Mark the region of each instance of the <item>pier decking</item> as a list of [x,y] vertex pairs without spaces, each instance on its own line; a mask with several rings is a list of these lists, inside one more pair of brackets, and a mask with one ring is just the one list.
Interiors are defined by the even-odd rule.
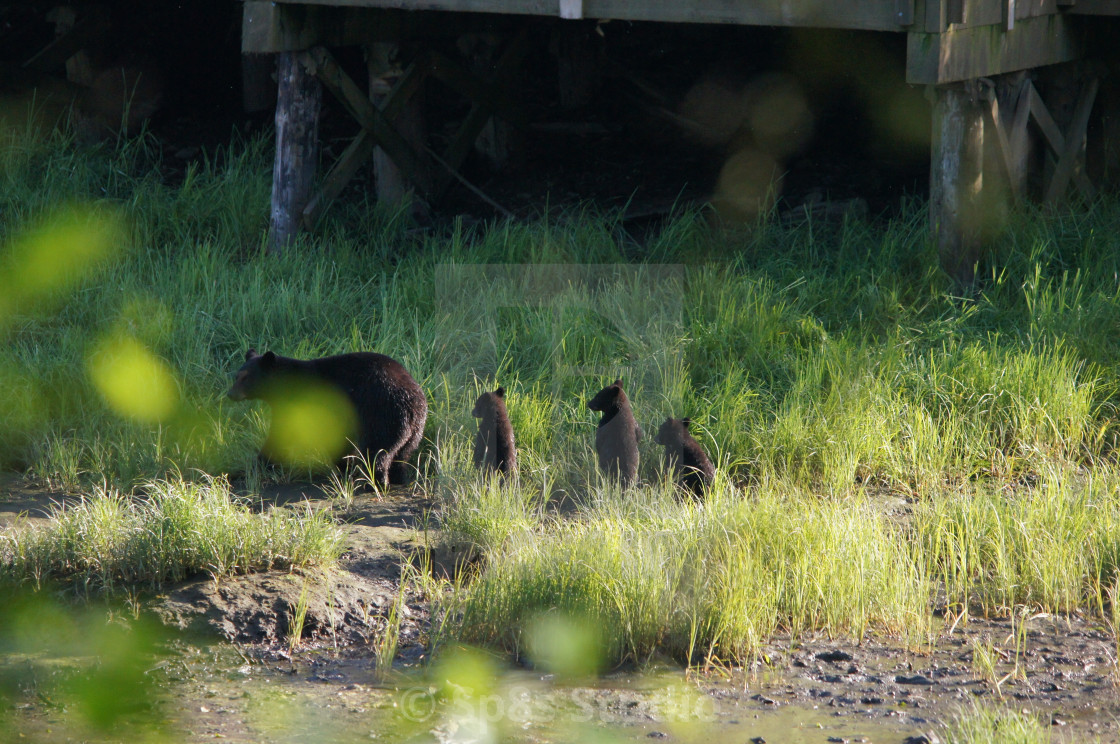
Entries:
[[[1059,201],[1071,187],[1089,196],[1094,192],[1082,165],[1086,129],[1100,83],[1090,72],[1083,76],[1072,119],[1063,132],[1032,83],[1029,70],[1084,59],[1083,32],[1093,16],[1120,16],[1120,0],[309,0],[244,3],[242,49],[245,54],[278,54],[280,67],[276,169],[273,202],[273,247],[280,251],[295,229],[312,222],[375,148],[381,148],[412,183],[426,193],[437,194],[448,183],[491,114],[517,118],[502,93],[502,82],[524,55],[524,38],[512,31],[493,75],[484,81],[453,60],[434,54],[419,57],[387,95],[369,94],[334,63],[330,47],[383,44],[465,32],[484,16],[545,17],[573,20],[608,20],[844,29],[907,34],[905,81],[929,87],[932,113],[931,180],[931,223],[938,237],[943,267],[967,282],[977,254],[985,178],[1004,182],[1012,196],[1024,193],[1030,137],[1037,136],[1052,154],[1052,176],[1045,190],[1047,200]],[[439,155],[427,149],[405,125],[408,102],[428,77],[438,77],[473,100],[473,109],[448,152]],[[303,171],[316,161],[314,111],[320,84],[339,98],[363,130],[317,189]],[[984,158],[985,147],[994,148],[998,158]],[[994,174],[990,162],[1002,164]]]

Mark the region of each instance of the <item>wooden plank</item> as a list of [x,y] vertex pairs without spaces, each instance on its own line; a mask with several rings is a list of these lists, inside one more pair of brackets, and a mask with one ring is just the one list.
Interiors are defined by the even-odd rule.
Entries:
[[[483,103],[475,102],[455,138],[448,148],[444,165],[447,172],[437,180],[436,195],[439,196],[447,188],[470,151],[481,130],[493,113],[491,108]],[[529,36],[524,28],[513,39],[496,64],[493,85],[502,88],[513,74],[522,59],[529,49]]]
[[[1057,165],[1046,195],[1046,201],[1051,204],[1056,203],[1063,197],[1070,181],[1076,170],[1084,175],[1083,168],[1077,168],[1084,165],[1081,157],[1085,143],[1087,126],[1099,84],[1098,79],[1094,76],[1089,80],[1078,101],[1065,142],[1065,147],[1061,149]],[[1095,190],[1087,178],[1078,182],[1079,189],[1088,200],[1094,198]]]
[[945,0],[945,19],[948,24],[960,24],[965,21],[966,15],[965,0]]
[[1074,5],[1065,12],[1074,14],[1087,15],[1120,16],[1120,0],[1078,0]]
[[242,53],[257,54],[304,50],[316,45],[343,46],[379,41],[396,40],[413,32],[418,25],[419,19],[398,11],[381,11],[356,7],[335,7],[349,4],[345,2],[331,2],[328,8],[314,3],[287,5],[261,0],[246,0],[243,7],[242,26]]
[[910,31],[924,31],[928,33],[938,33],[947,29],[947,10],[945,0],[918,0],[917,12],[920,22]]
[[899,26],[910,26],[914,24],[915,20],[915,4],[914,0],[896,0],[896,21]]
[[315,67],[316,74],[327,89],[339,99],[363,128],[369,130],[378,145],[382,147],[414,183],[425,192],[431,191],[431,180],[428,168],[421,155],[414,150],[379,110],[374,106],[351,78],[340,68],[327,50],[322,47],[315,47],[309,52],[300,54],[301,58],[309,60]]
[[1030,113],[1030,97],[1028,93],[1033,86],[1025,76],[1029,73],[1022,72],[1015,76],[1018,80],[997,83],[997,93],[1006,103],[1009,110],[1012,105],[1016,108],[1009,127],[1009,141],[1012,157],[1011,180],[1019,194],[1025,193],[1029,166],[1028,160],[1030,153],[1030,139],[1028,128]]
[[322,89],[317,79],[295,54],[290,52],[280,54],[277,59],[278,91],[275,126],[276,149],[272,189],[268,251],[273,254],[278,254],[285,250],[295,236],[302,221],[304,208],[310,200],[318,157],[318,130]]
[[1022,19],[1055,14],[1059,12],[1057,0],[1015,0],[1014,4],[1015,8],[1015,18],[1017,21]]
[[[393,67],[390,59],[400,50],[396,44],[381,43],[370,45],[367,49],[371,101],[381,109],[383,115],[418,153],[425,152],[427,137],[423,103],[424,85],[431,66],[429,55],[421,54],[394,84],[387,94],[377,92],[377,80]],[[383,148],[377,147],[372,154],[377,202],[384,204],[400,205],[414,193],[413,185]]]
[[1014,10],[1013,18],[1016,23],[1023,19],[1051,15],[1058,13],[1057,0],[964,0],[964,12],[957,29],[979,26],[998,25],[1008,29],[1008,10]]
[[1063,152],[1065,145],[1064,135],[1052,117],[1033,84],[1028,84],[1026,92],[1028,99],[1029,111],[1049,145],[1054,152]]
[[995,142],[1005,169],[1012,197],[1018,201],[1020,195],[1020,184],[1016,178],[1017,170],[1015,156],[1010,139],[1003,125],[998,99],[989,87],[985,97],[989,105],[984,108],[985,124],[995,135]]
[[940,34],[910,32],[908,37],[906,81],[911,84],[942,84],[995,75],[1073,60],[1080,56],[1080,48],[1074,30],[1063,15],[1028,18],[1017,22],[1014,29],[1007,31],[1000,26],[985,26],[959,29],[953,26]]
[[[823,0],[818,2],[803,0],[658,0],[583,0],[582,17],[637,21],[812,27],[870,30],[901,31],[905,28],[899,24],[896,0]],[[298,3],[358,7],[371,7],[413,11],[451,11],[560,17],[559,0],[279,0],[278,4]]]
[[[1060,154],[1066,151],[1066,144],[1065,137],[1049,112],[1034,86],[1028,82],[1024,95],[1028,97],[1027,101],[1030,117],[1035,121],[1051,149],[1056,154]],[[1095,191],[1084,170],[1077,169],[1073,173],[1073,179],[1078,188],[1082,193],[1087,195]]]
[[303,210],[302,216],[304,228],[312,229],[330,204],[341,193],[363,164],[367,164],[375,146],[374,140],[367,130],[362,129],[334,164],[318,191]]

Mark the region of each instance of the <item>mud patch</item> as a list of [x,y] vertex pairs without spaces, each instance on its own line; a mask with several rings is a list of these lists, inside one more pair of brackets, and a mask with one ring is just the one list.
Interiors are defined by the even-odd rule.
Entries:
[[[147,605],[167,626],[199,633],[216,633],[227,641],[257,646],[256,653],[285,655],[285,649],[307,643],[312,649],[324,644],[334,648],[353,647],[352,652],[362,652],[384,632],[395,604],[400,621],[400,646],[409,647],[419,643],[421,629],[427,622],[427,611],[417,594],[401,584],[402,565],[438,537],[420,522],[426,505],[414,497],[403,495],[381,500],[370,497],[360,498],[336,515],[343,523],[345,551],[337,567],[327,570],[258,573],[219,580],[201,579],[182,584],[169,593],[155,598]],[[267,495],[265,500],[272,503],[308,503],[314,508],[325,508],[330,502],[313,498],[318,494],[313,491]]]

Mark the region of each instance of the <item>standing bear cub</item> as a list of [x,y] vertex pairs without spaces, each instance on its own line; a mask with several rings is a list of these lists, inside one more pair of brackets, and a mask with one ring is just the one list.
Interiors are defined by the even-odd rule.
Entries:
[[517,459],[513,428],[509,418],[504,398],[505,392],[504,387],[498,387],[495,391],[482,393],[477,400],[472,411],[473,416],[480,419],[479,426],[475,439],[473,460],[475,466],[481,468],[485,473],[497,472],[507,476],[517,474]]
[[676,419],[669,417],[660,427],[653,441],[665,447],[667,473],[676,475],[678,484],[689,490],[696,496],[700,496],[705,488],[711,485],[715,474],[713,465],[702,448],[689,431],[690,418]]
[[600,469],[608,479],[618,480],[624,489],[633,484],[636,479],[638,470],[638,442],[643,436],[642,430],[636,422],[628,399],[622,388],[622,382],[620,378],[596,394],[587,405],[590,410],[602,412],[596,434],[595,445]]
[[270,351],[260,355],[250,348],[227,396],[234,400],[257,399],[269,403],[273,416],[268,436],[262,448],[262,455],[271,460],[296,465],[341,464],[351,443],[374,467],[374,479],[380,487],[408,482],[406,463],[421,443],[429,405],[421,388],[400,363],[386,355],[368,352],[349,353],[305,361],[284,357]]

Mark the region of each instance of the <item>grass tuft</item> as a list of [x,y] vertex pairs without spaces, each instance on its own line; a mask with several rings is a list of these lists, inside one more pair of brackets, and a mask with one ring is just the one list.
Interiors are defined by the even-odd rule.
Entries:
[[333,565],[341,553],[341,538],[328,513],[270,508],[258,514],[245,500],[234,497],[226,480],[212,479],[205,482],[157,481],[149,484],[144,497],[135,499],[110,489],[101,489],[73,504],[56,506],[46,525],[18,526],[0,534],[0,576],[9,581],[39,586],[57,580],[83,593],[147,586],[152,588],[198,575],[210,575],[216,579],[261,570]]

